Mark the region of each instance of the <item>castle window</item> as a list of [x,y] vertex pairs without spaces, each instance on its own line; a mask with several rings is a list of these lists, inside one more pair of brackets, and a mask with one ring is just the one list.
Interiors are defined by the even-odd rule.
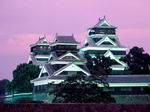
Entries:
[[88,46],[89,44],[90,43],[86,43],[85,46]]

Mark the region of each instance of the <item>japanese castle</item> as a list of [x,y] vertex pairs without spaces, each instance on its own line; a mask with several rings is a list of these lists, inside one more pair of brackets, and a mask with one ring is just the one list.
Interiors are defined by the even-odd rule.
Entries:
[[[30,52],[28,62],[29,63],[39,66],[41,69],[39,76],[35,79],[30,82],[34,84],[34,91],[35,95],[39,96],[43,95],[43,100],[46,100],[48,96],[47,90],[48,84],[52,83],[54,84],[58,84],[63,81],[69,76],[76,74],[82,74],[88,77],[92,75],[86,65],[87,61],[84,54],[89,54],[92,58],[96,58],[97,55],[107,57],[116,62],[111,66],[112,72],[107,78],[106,81],[109,85],[109,88],[103,88],[103,91],[107,91],[113,95],[116,98],[117,102],[123,102],[133,103],[132,100],[140,103],[140,98],[146,99],[142,101],[149,102],[150,100],[149,96],[150,92],[149,88],[150,84],[150,75],[123,75],[123,72],[128,69],[128,65],[122,61],[120,59],[126,55],[127,48],[121,45],[116,34],[117,27],[114,26],[109,23],[108,22],[105,17],[101,19],[100,18],[97,24],[87,30],[87,37],[84,45],[80,49],[80,43],[75,39],[74,35],[62,35],[56,34],[53,42],[48,42],[46,36],[40,37],[38,41],[34,44],[30,44]],[[149,101],[145,100],[149,97]],[[121,98],[117,97],[121,95]],[[37,101],[39,99],[36,97]]]

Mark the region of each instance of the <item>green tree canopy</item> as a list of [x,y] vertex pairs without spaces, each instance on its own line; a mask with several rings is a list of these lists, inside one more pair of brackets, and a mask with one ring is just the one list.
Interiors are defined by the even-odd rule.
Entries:
[[112,96],[105,92],[102,92],[101,89],[100,84],[104,84],[104,86],[106,85],[99,80],[100,79],[96,79],[93,77],[86,77],[82,75],[75,75],[71,77],[69,77],[63,82],[59,84],[56,84],[54,88],[54,92],[53,90],[50,94],[54,94],[55,96],[54,100],[53,98],[53,103],[108,103],[115,102],[115,99],[111,97]]
[[39,67],[31,64],[29,64],[24,63],[17,66],[17,67],[13,72],[13,79],[11,83],[11,88],[13,92],[18,92],[16,93],[25,92],[31,92],[33,88],[33,86],[30,82],[30,80],[31,80],[38,77],[40,71]]

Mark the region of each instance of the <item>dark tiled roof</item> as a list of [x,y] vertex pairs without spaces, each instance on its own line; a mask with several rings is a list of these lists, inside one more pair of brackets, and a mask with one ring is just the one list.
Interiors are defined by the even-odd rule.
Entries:
[[56,35],[56,39],[55,42],[62,43],[80,43],[76,41],[73,35],[69,36],[66,36]]
[[109,75],[107,79],[105,80],[109,83],[150,83],[150,75]]
[[65,66],[67,65],[65,64],[54,64],[56,65],[52,65],[53,69],[56,71],[60,69]]
[[55,71],[55,70],[51,64],[45,64],[45,67],[49,75],[52,75]]
[[58,57],[57,53],[55,51],[51,52],[51,53],[54,59],[57,59]]

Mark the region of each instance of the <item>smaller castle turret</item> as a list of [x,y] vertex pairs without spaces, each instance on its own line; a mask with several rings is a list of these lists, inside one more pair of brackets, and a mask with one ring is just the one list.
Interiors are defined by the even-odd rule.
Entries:
[[50,44],[47,39],[46,36],[42,36],[44,37],[39,37],[39,39],[35,44],[31,44],[30,47],[30,52],[29,56],[28,63],[32,63],[36,65],[39,65],[40,67],[44,65],[46,61],[47,62],[48,61],[51,50],[50,48]]

